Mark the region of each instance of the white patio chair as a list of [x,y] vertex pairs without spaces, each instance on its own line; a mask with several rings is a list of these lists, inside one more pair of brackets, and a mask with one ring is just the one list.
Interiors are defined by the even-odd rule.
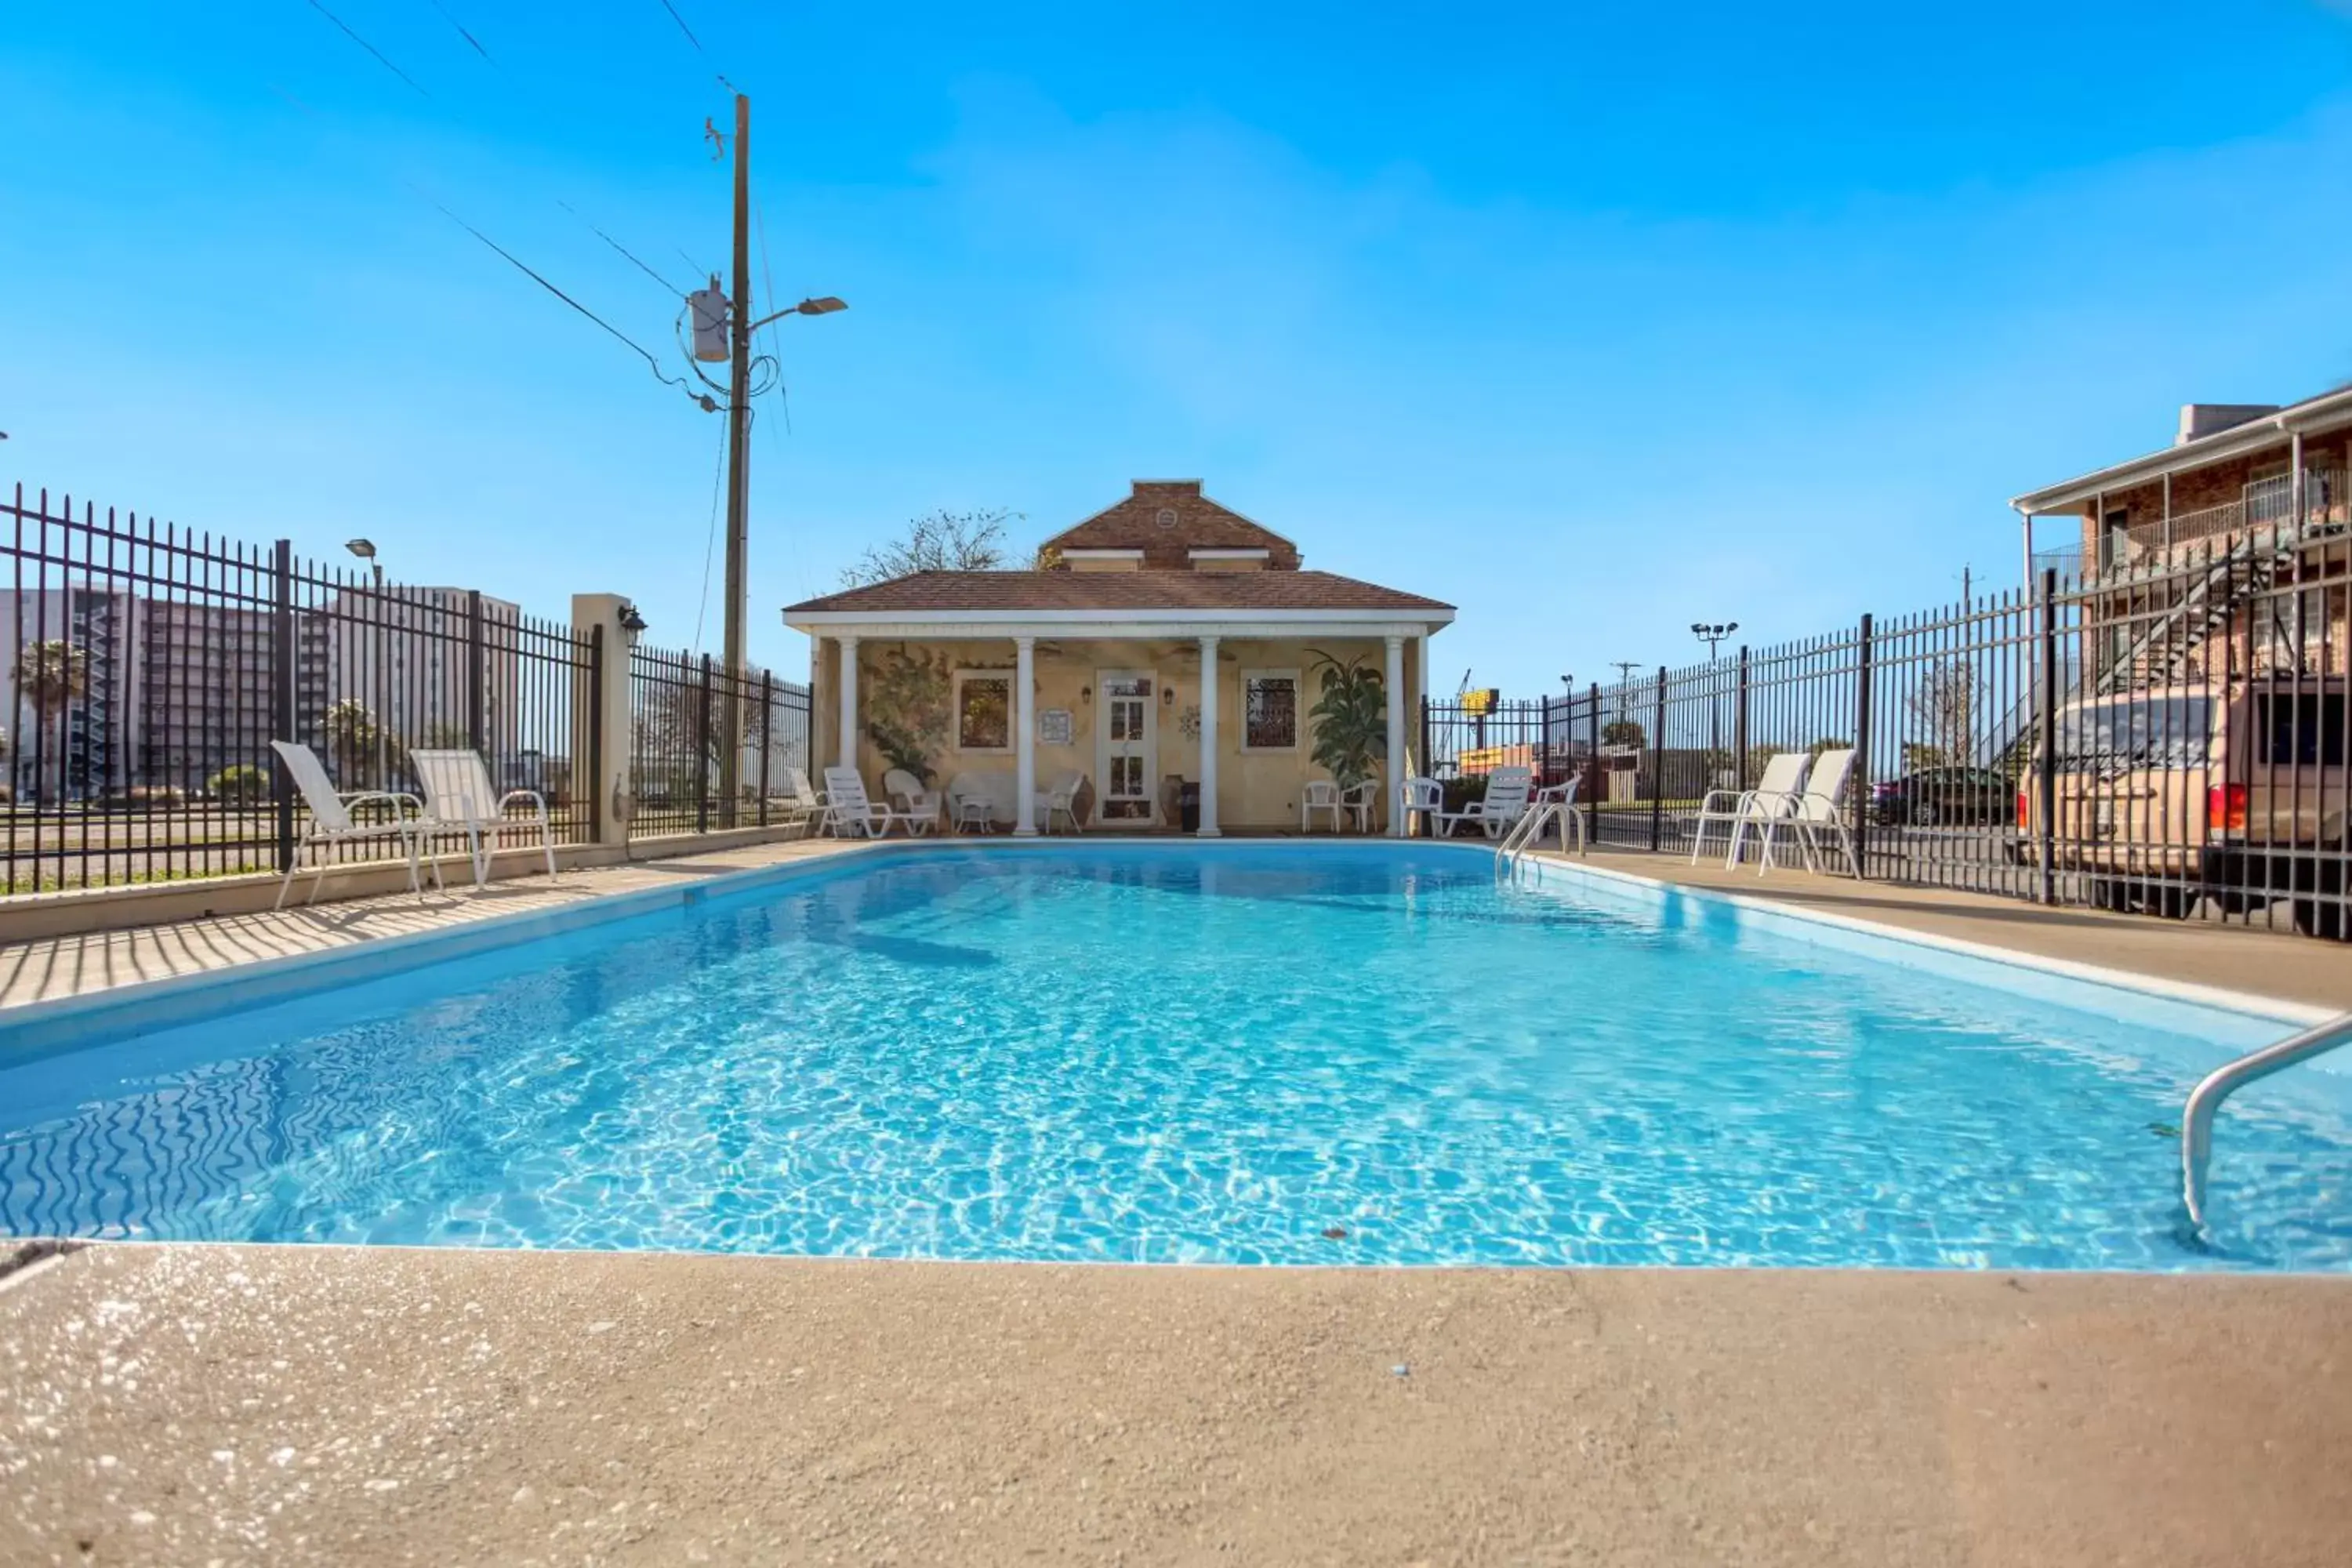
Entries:
[[1400,786],[1400,805],[1408,821],[1417,816],[1422,819],[1424,836],[1437,838],[1449,837],[1460,824],[1473,818],[1468,811],[1449,813],[1444,810],[1444,788],[1440,781],[1423,776],[1408,777]]
[[1371,779],[1365,779],[1350,788],[1342,790],[1339,795],[1339,805],[1342,811],[1354,818],[1359,831],[1368,835],[1373,831],[1374,808],[1377,796],[1377,782]]
[[1306,783],[1302,788],[1300,803],[1301,834],[1311,831],[1313,817],[1318,813],[1328,814],[1333,833],[1342,832],[1343,817],[1339,787],[1336,782],[1328,780],[1313,780]]
[[1076,811],[1076,797],[1086,784],[1086,774],[1075,771],[1060,775],[1047,790],[1037,792],[1034,798],[1040,831],[1048,834],[1054,832],[1054,821],[1057,816],[1066,818],[1073,834],[1083,830]]
[[1821,837],[1832,836],[1847,858],[1850,874],[1861,876],[1856,851],[1847,819],[1846,800],[1856,752],[1850,747],[1824,751],[1816,761],[1791,811],[1766,826],[1764,864],[1769,869],[1773,833],[1787,826],[1801,845],[1809,868],[1819,871],[1822,864]]
[[1500,837],[1528,808],[1533,780],[1532,768],[1513,765],[1495,768],[1487,775],[1486,787],[1480,800],[1467,804],[1459,818],[1476,823],[1488,839]]
[[1780,752],[1768,758],[1756,788],[1739,791],[1714,789],[1704,797],[1694,823],[1691,864],[1697,864],[1710,826],[1721,824],[1727,831],[1727,868],[1737,864],[1742,853],[1746,834],[1750,826],[1764,827],[1792,814],[1803,787],[1811,759],[1802,752]]
[[[289,861],[274,908],[279,909],[299,867],[299,849],[390,837],[399,837],[407,855],[410,889],[421,899],[417,819],[424,808],[413,795],[384,791],[337,792],[317,755],[306,745],[272,740],[271,745],[303,798],[310,817],[293,859]],[[360,823],[351,808],[367,802],[390,804],[396,816],[391,823]],[[326,856],[319,855],[312,887],[304,905],[314,902],[330,863]],[[432,868],[437,889],[443,886],[436,862]]]
[[804,834],[813,833],[824,812],[824,801],[813,785],[804,768],[789,766],[785,769],[787,792],[782,797],[784,818],[780,826],[803,828]]
[[946,795],[951,826],[957,833],[993,833],[995,826],[995,795],[983,780],[969,773],[959,773],[950,779]]
[[[825,825],[837,837],[887,837],[892,826],[908,821],[902,814],[889,806],[872,802],[867,795],[862,776],[853,768],[825,767]],[[910,837],[915,829],[908,823]]]
[[[540,793],[526,788],[498,793],[481,756],[471,749],[413,750],[408,754],[425,795],[420,831],[441,829],[466,833],[477,889],[485,885],[491,861],[499,850],[498,837],[502,829],[536,826],[549,877],[555,878],[557,869],[552,849],[551,825],[546,801]],[[529,805],[529,815],[519,817],[508,816],[509,806],[520,802]]]
[[929,833],[937,829],[941,811],[941,794],[924,787],[919,778],[908,770],[893,769],[885,773],[884,787],[899,814],[907,822],[910,837]]

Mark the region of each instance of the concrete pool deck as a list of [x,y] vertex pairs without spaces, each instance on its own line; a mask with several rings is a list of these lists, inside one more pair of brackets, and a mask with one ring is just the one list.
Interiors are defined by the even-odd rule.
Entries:
[[[1756,1564],[2336,1564],[2352,1524],[2352,1279],[1873,1272],[1137,1268],[301,1247],[99,1245],[0,1275],[0,1563],[995,1562]],[[1662,857],[1600,854],[1592,864],[2067,960],[2321,1005],[2352,1006],[2352,948],[1790,873],[1730,875]],[[509,882],[422,905],[404,895],[20,944],[0,951],[6,1002],[60,996],[837,852],[819,845],[774,845]]]
[[1992,1565],[2337,1565],[2352,1509],[2352,1289],[2325,1279],[1833,1272],[1134,1268],[305,1247],[112,1246],[64,1257],[0,1294],[0,1562],[13,1563],[1190,1563]]

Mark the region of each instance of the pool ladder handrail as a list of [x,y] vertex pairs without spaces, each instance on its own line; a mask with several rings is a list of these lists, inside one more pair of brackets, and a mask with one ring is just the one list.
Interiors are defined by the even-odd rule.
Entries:
[[1561,853],[1569,853],[1569,825],[1574,825],[1578,854],[1589,854],[1589,837],[1584,816],[1574,799],[1575,792],[1572,784],[1563,794],[1553,798],[1537,800],[1514,821],[1496,848],[1497,881],[1515,876],[1521,858],[1540,838],[1545,829],[1555,822],[1559,823]]
[[2188,1098],[2180,1128],[2184,1202],[2192,1223],[2201,1228],[2205,1222],[2205,1204],[2213,1120],[2222,1102],[2238,1089],[2352,1041],[2352,1013],[2344,1014],[2239,1058],[2214,1070],[2198,1084]]

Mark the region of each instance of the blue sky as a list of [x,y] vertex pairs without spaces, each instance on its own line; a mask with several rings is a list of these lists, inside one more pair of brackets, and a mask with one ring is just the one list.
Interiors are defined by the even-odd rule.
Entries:
[[568,203],[677,284],[725,259],[728,184],[700,132],[730,111],[717,72],[753,94],[755,185],[776,294],[841,293],[850,312],[780,329],[790,415],[772,398],[755,431],[752,653],[793,671],[806,656],[774,613],[921,510],[1011,507],[1024,544],[1112,501],[1134,477],[1202,477],[1210,493],[1300,541],[1310,564],[1438,595],[1462,606],[1438,663],[1525,694],[1624,659],[1683,662],[1696,617],[1738,619],[1758,643],[1956,596],[1964,564],[1995,585],[2019,574],[2009,495],[2164,443],[2181,401],[2283,401],[2352,377],[2344,258],[2352,255],[2352,14],[2312,0],[1532,6],[1317,5],[812,7],[677,0],[699,52],[655,1],[324,0],[425,89],[405,87],[304,0],[84,5],[15,0],[0,16],[0,474],[320,555],[366,533],[405,580],[472,584],[558,614],[574,588],[635,595],[665,646],[717,641],[717,590],[703,584],[720,425],[432,209],[442,200],[673,365],[671,300],[558,204]]

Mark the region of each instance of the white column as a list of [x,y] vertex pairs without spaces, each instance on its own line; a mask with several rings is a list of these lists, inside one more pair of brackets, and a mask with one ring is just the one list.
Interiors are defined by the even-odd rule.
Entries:
[[1406,815],[1401,808],[1400,792],[1404,771],[1404,723],[1403,637],[1397,635],[1386,637],[1386,666],[1385,669],[1387,735],[1385,792],[1387,795],[1388,830],[1391,837],[1402,837]]
[[1014,686],[1014,714],[1016,765],[1015,837],[1035,837],[1037,829],[1034,821],[1035,773],[1034,694],[1034,637],[1017,637]]
[[835,638],[839,665],[838,685],[839,710],[838,716],[837,766],[854,769],[857,766],[858,709],[857,704],[858,657],[858,638],[852,635]]
[[1217,811],[1219,726],[1217,654],[1219,638],[1212,635],[1199,637],[1201,670],[1200,805],[1198,837],[1221,837]]

